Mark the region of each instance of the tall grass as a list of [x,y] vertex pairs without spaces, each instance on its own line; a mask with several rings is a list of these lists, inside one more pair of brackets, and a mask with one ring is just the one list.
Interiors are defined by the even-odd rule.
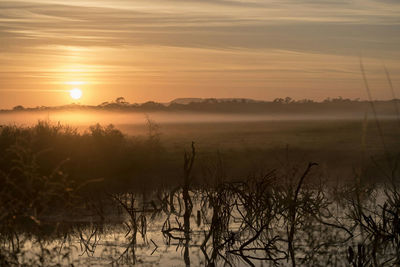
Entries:
[[124,135],[112,125],[104,127],[98,124],[92,126],[83,133],[79,133],[76,129],[59,124],[53,124],[47,121],[40,121],[33,127],[3,126],[0,130],[0,151],[4,151],[0,157],[0,170],[7,173],[13,169],[18,156],[15,152],[17,146],[20,151],[28,151],[35,157],[36,165],[35,171],[42,175],[48,175],[60,162],[64,162],[63,167],[70,179],[80,184],[93,179],[103,179],[103,186],[109,189],[110,187],[116,190],[139,184],[144,178],[139,176],[152,176],[153,165],[161,169],[166,166],[164,162],[165,154],[161,144],[155,123],[149,120],[149,135],[144,137],[128,137]]

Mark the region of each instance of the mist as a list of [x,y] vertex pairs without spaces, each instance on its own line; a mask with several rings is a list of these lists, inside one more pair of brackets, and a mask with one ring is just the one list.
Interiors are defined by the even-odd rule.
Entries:
[[[317,114],[313,115],[307,114],[292,114],[288,115],[282,114],[274,114],[270,115],[264,114],[232,114],[210,113],[172,112],[152,112],[148,113],[134,112],[95,111],[53,111],[49,112],[45,111],[37,111],[33,112],[27,111],[16,112],[0,113],[0,125],[30,126],[35,124],[39,121],[48,121],[54,123],[60,123],[82,129],[98,123],[102,125],[112,124],[117,126],[120,125],[142,125],[146,123],[148,118],[158,124],[184,124],[191,123],[248,122],[277,121],[293,121],[338,120],[363,120],[366,115],[358,114],[339,113],[333,114]],[[381,115],[379,119],[394,119],[394,116],[388,115]]]

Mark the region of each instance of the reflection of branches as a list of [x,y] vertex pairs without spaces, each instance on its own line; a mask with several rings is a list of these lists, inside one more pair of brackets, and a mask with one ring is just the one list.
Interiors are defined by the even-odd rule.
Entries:
[[[135,206],[135,202],[134,193],[118,195],[110,195],[127,213],[130,217],[129,223],[124,223],[127,228],[127,234],[124,236],[128,238],[129,242],[126,248],[114,262],[119,263],[123,258],[128,263],[135,264],[136,262],[135,247],[136,249],[136,238],[138,230],[138,225],[144,220],[138,220],[137,213],[139,212]],[[131,257],[129,257],[129,253],[131,250]],[[132,261],[129,260],[132,259]]]
[[[129,221],[124,223],[127,229],[125,237],[130,241],[127,246],[117,259],[112,262],[119,262],[123,260],[129,264],[136,264],[136,256],[135,252],[137,243],[137,233],[140,233],[145,243],[148,243],[146,236],[147,232],[147,218],[145,213],[152,213],[152,219],[155,215],[161,211],[161,208],[157,208],[154,202],[152,201],[148,203],[143,201],[142,208],[136,207],[135,203],[136,199],[134,193],[128,193],[124,194],[118,194],[110,195],[111,198],[118,203],[119,206],[122,207],[129,216]],[[150,205],[150,208],[146,207],[146,205]],[[143,196],[144,199],[144,193]]]
[[[218,256],[223,259],[226,263],[230,264],[228,260],[221,252],[224,247],[228,246],[234,242],[235,235],[229,228],[229,224],[232,210],[231,199],[229,195],[229,191],[227,191],[223,184],[219,184],[215,190],[203,190],[207,197],[203,201],[202,207],[203,211],[208,203],[212,207],[213,211],[209,228],[208,233],[205,233],[205,237],[201,247],[201,249],[207,261],[208,265],[215,265]],[[212,245],[211,255],[209,257],[206,247],[211,237]],[[207,218],[204,218],[205,223],[207,224]]]
[[[292,260],[292,266],[296,265],[295,246],[296,231],[301,231],[306,234],[314,235],[316,227],[327,229],[335,229],[339,232],[348,234],[349,238],[339,242],[344,242],[353,236],[350,230],[341,223],[334,220],[327,220],[331,214],[328,208],[329,203],[326,199],[322,188],[312,189],[303,188],[304,181],[314,163],[310,163],[300,178],[299,182],[289,187],[282,186],[282,182],[278,180],[274,172],[270,172],[260,178],[254,177],[242,182],[232,183],[220,183],[213,187],[204,189],[205,196],[202,201],[202,207],[210,206],[213,210],[211,221],[207,223],[207,214],[204,220],[209,226],[209,230],[205,232],[205,237],[201,247],[207,263],[211,265],[215,264],[218,258],[224,260],[227,264],[231,264],[233,260],[229,255],[238,257],[252,267],[255,261],[268,261],[275,265],[279,265],[282,260]],[[324,239],[322,243],[316,240],[310,240],[309,246],[315,249],[332,247],[335,243]],[[209,255],[207,245],[211,242],[212,248]],[[281,229],[287,228],[286,236]],[[303,252],[305,256],[309,252]]]
[[[182,201],[180,196],[181,192],[180,187],[175,188],[169,192],[164,192],[164,197],[161,192],[158,196],[158,199],[161,204],[161,209],[167,216],[174,215],[178,216],[179,217],[183,216],[182,211],[183,210],[182,205]],[[178,205],[178,210],[175,206],[175,201]]]
[[[366,236],[357,245],[357,250],[350,246],[348,248],[348,262],[354,266],[361,266],[360,263],[367,263],[371,262],[375,266],[392,265],[396,265],[400,264],[400,197],[396,183],[393,183],[384,189],[383,197],[385,197],[384,205],[378,205],[374,202],[372,207],[367,208],[364,203],[362,207],[360,201],[351,200],[353,207],[352,219],[354,220]],[[380,254],[386,257],[378,256]]]
[[195,151],[194,142],[192,142],[191,147],[192,150],[189,156],[186,152],[184,155],[184,176],[183,193],[183,197],[185,206],[184,219],[184,226],[185,244],[184,259],[186,266],[190,266],[189,248],[190,236],[190,217],[192,213],[193,205],[191,198],[189,194],[190,183],[191,183],[190,177],[195,157]]
[[90,232],[89,233],[85,235],[83,230],[78,227],[79,237],[80,247],[82,252],[81,256],[85,254],[88,256],[93,256],[94,253],[97,245],[100,240],[100,235],[99,237],[98,231],[99,229],[97,225],[92,225],[86,229]]
[[[275,264],[280,260],[286,257],[285,253],[277,247],[277,243],[283,240],[277,235],[273,235],[274,223],[278,222],[278,213],[281,208],[281,203],[276,200],[276,193],[273,189],[275,177],[273,171],[258,179],[254,178],[244,183],[230,185],[230,190],[235,193],[235,208],[238,216],[237,220],[241,222],[237,235],[241,237],[237,242],[236,248],[228,249],[228,253],[239,256],[250,266],[254,266],[252,260],[257,260],[270,261]],[[266,256],[258,256],[263,252]]]
[[290,257],[292,262],[292,266],[296,266],[295,252],[295,248],[293,242],[295,231],[295,227],[297,223],[296,220],[296,215],[298,207],[298,199],[301,187],[303,184],[304,180],[309,172],[313,166],[318,165],[317,163],[309,163],[305,171],[301,177],[297,186],[293,199],[290,204],[289,209],[289,221],[290,225],[288,225],[288,248],[290,255]]
[[[183,173],[183,183],[182,187],[175,188],[170,194],[162,198],[162,207],[167,216],[162,228],[162,232],[168,245],[172,239],[179,241],[178,246],[184,245],[184,260],[186,265],[190,266],[189,246],[191,230],[190,223],[190,218],[193,208],[193,203],[189,192],[191,185],[191,173],[193,166],[196,153],[195,151],[194,142],[191,143],[191,153],[189,154],[185,152],[184,156]],[[172,227],[170,219],[171,215],[175,215],[175,222],[178,227]],[[184,203],[184,211],[182,216],[182,214],[181,195]],[[177,212],[175,205],[175,198],[179,206],[179,211]],[[183,217],[183,224],[178,220]],[[176,235],[181,232],[183,236]]]
[[137,260],[136,255],[136,246],[135,241],[134,243],[132,239],[131,243],[130,241],[127,246],[123,252],[122,252],[118,258],[112,261],[112,265],[114,263],[123,263],[135,265]]
[[184,227],[182,225],[178,219],[179,218],[175,217],[175,221],[177,225],[177,227],[171,227],[170,219],[168,217],[166,220],[163,225],[163,227],[161,231],[164,235],[166,237],[169,239],[182,240],[183,240],[186,238],[181,236],[176,235],[176,232],[180,233],[184,233],[185,231]]

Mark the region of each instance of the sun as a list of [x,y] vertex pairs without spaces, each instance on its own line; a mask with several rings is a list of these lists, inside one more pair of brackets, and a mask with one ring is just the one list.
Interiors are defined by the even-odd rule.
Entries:
[[75,88],[71,90],[70,89],[70,94],[71,98],[75,99],[76,100],[81,98],[82,96],[82,91],[80,89],[76,88]]

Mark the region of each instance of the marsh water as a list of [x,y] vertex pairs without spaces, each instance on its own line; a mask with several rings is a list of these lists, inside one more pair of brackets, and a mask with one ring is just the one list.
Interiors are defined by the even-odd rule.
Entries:
[[[365,256],[368,252],[370,233],[357,226],[357,211],[352,209],[355,195],[348,192],[341,197],[332,195],[340,193],[306,185],[298,197],[295,209],[296,222],[292,221],[291,204],[287,192],[284,187],[278,187],[271,177],[258,178],[246,183],[225,183],[214,188],[191,190],[186,200],[184,189],[165,190],[151,193],[130,193],[122,195],[110,195],[110,199],[95,203],[86,203],[86,216],[62,218],[46,218],[38,231],[40,224],[15,232],[15,236],[3,241],[2,253],[4,258],[8,253],[15,254],[7,259],[10,265],[43,266],[131,266],[136,264],[142,266],[292,266],[289,243],[293,242],[293,249],[297,266],[349,266],[349,248],[356,250],[362,243]],[[381,189],[369,189],[370,197],[362,199],[364,212],[378,217],[377,207],[385,202],[386,196]],[[396,248],[388,243],[380,254],[379,262],[393,263],[398,257]],[[296,224],[294,230],[290,230],[292,222]],[[363,257],[361,253],[357,257]]]

